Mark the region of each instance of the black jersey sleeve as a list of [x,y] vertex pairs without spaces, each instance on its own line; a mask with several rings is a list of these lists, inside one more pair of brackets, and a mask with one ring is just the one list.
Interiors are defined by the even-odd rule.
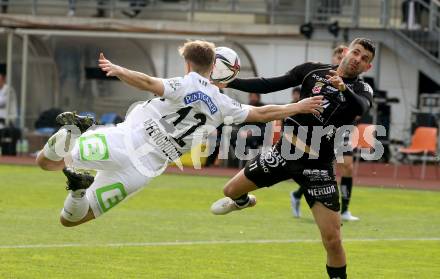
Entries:
[[373,100],[373,91],[371,87],[367,83],[360,81],[353,84],[353,89],[346,87],[346,90],[344,92],[344,96],[346,97],[347,101],[354,104],[356,109],[361,113],[357,115],[362,115],[368,111],[372,104]]
[[282,76],[268,78],[258,77],[260,78],[238,79],[238,78],[229,83],[228,87],[242,91],[263,94],[274,92],[282,90],[299,85],[301,84],[306,74],[312,70],[314,63],[305,63],[295,67]]

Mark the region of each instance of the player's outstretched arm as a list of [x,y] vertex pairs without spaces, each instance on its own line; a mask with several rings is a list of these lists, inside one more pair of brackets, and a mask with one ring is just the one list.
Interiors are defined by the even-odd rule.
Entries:
[[112,63],[112,62],[105,58],[103,53],[100,53],[99,60],[99,66],[102,71],[106,72],[106,76],[114,76],[118,78],[122,81],[128,84],[141,90],[149,91],[159,96],[163,96],[164,92],[164,87],[162,82],[159,78],[152,77],[140,72],[130,70],[121,66]]
[[269,121],[282,119],[296,114],[305,113],[311,113],[317,115],[322,111],[323,96],[313,96],[315,97],[306,98],[296,103],[289,104],[283,105],[267,105],[259,107],[254,107],[252,106],[246,119],[245,122],[269,122]]
[[246,92],[250,92],[258,94],[265,94],[275,92],[295,86],[299,84],[296,80],[292,79],[292,75],[286,74],[281,76],[269,78],[258,77],[258,78],[235,79],[231,82],[227,84],[223,83],[213,83],[221,89],[226,87]]

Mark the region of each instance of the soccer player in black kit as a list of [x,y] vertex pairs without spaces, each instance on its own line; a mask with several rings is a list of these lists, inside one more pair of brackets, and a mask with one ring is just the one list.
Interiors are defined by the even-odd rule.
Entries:
[[[224,187],[225,198],[220,199],[211,206],[212,213],[219,215],[242,209],[256,205],[256,197],[247,193],[263,187],[269,187],[279,182],[293,178],[304,190],[304,195],[320,230],[323,243],[327,253],[327,273],[331,279],[347,279],[345,254],[342,244],[340,230],[341,224],[339,194],[333,168],[334,152],[334,138],[340,134],[337,128],[352,124],[357,115],[361,115],[370,108],[373,98],[373,91],[369,85],[359,80],[358,76],[372,67],[371,63],[375,54],[375,45],[367,38],[357,38],[350,43],[348,49],[344,51],[344,57],[339,65],[334,65],[314,63],[305,63],[295,67],[284,75],[278,77],[266,78],[236,79],[226,86],[239,90],[263,94],[301,85],[301,99],[311,96],[324,95],[324,105],[320,115],[305,114],[292,116],[284,120],[284,133],[278,142],[267,152],[258,154],[255,158],[249,161],[245,168],[232,178]],[[298,151],[304,154],[299,158],[294,157]]]
[[[340,168],[341,174],[340,186],[341,198],[341,219],[344,221],[359,221],[358,217],[352,215],[349,209],[349,205],[351,198],[353,183],[352,170],[353,172],[353,148],[351,145],[351,140],[348,132],[344,135],[343,140],[339,143],[335,143],[336,152],[339,153],[339,148],[343,148],[344,152],[338,156],[342,156],[342,162],[338,161],[337,164]],[[292,212],[295,217],[299,218],[301,214],[300,211],[300,202],[304,189],[300,187],[295,191],[290,193],[290,196],[292,208]],[[332,65],[339,65],[344,55],[344,50],[348,47],[344,45],[340,45],[333,50],[332,58],[331,61]],[[348,150],[344,147],[350,146]],[[357,118],[361,118],[359,115]]]

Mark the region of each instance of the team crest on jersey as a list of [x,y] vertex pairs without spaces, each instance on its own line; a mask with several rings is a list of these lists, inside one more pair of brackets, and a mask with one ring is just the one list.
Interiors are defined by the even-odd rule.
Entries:
[[170,79],[166,80],[166,81],[170,87],[171,87],[173,91],[175,91],[182,85],[181,80],[180,78],[173,78],[175,79]]
[[217,112],[218,111],[218,107],[216,105],[209,96],[204,93],[200,91],[196,91],[185,96],[184,99],[184,103],[187,105],[194,102],[199,101],[203,101],[208,107],[211,114],[211,115]]
[[322,88],[324,85],[324,83],[320,82],[316,82],[314,87],[312,89],[312,93],[314,94],[318,94],[320,93]]

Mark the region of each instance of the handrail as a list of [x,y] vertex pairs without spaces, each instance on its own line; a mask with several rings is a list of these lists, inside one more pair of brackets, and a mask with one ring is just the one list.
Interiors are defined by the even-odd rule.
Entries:
[[408,40],[411,41],[414,46],[419,49],[433,58],[433,60],[440,64],[440,0],[433,0],[428,4],[423,1],[419,0],[413,0],[413,3],[417,3],[421,9],[425,9],[429,14],[428,26],[415,25],[410,22],[406,27],[409,29],[405,30],[400,30],[399,34]]
[[[396,28],[401,26],[390,24],[390,19],[400,25],[400,16],[401,2],[394,0],[386,0],[380,1],[380,8],[377,1],[362,1],[358,0],[324,1],[300,0],[285,1],[275,0],[152,0],[137,0],[138,6],[132,6],[134,2],[127,0],[24,0],[0,0],[0,6],[8,7],[8,13],[30,13],[36,15],[53,14],[65,15],[73,6],[77,11],[77,16],[90,16],[94,10],[102,12],[101,16],[111,17],[121,17],[121,12],[129,10],[140,10],[146,14],[145,18],[149,18],[150,13],[155,15],[159,12],[175,12],[176,20],[195,20],[195,14],[200,12],[238,14],[244,13],[265,17],[268,24],[274,24],[281,23],[298,25],[309,22],[316,24],[329,24],[336,20],[342,25],[349,27],[372,27],[365,25],[362,20],[375,20],[374,28]],[[424,10],[429,11],[429,30],[440,31],[440,0],[432,0],[429,5],[421,0],[411,0]],[[187,17],[182,17],[179,13],[187,13]],[[380,11],[379,16],[376,11]]]

